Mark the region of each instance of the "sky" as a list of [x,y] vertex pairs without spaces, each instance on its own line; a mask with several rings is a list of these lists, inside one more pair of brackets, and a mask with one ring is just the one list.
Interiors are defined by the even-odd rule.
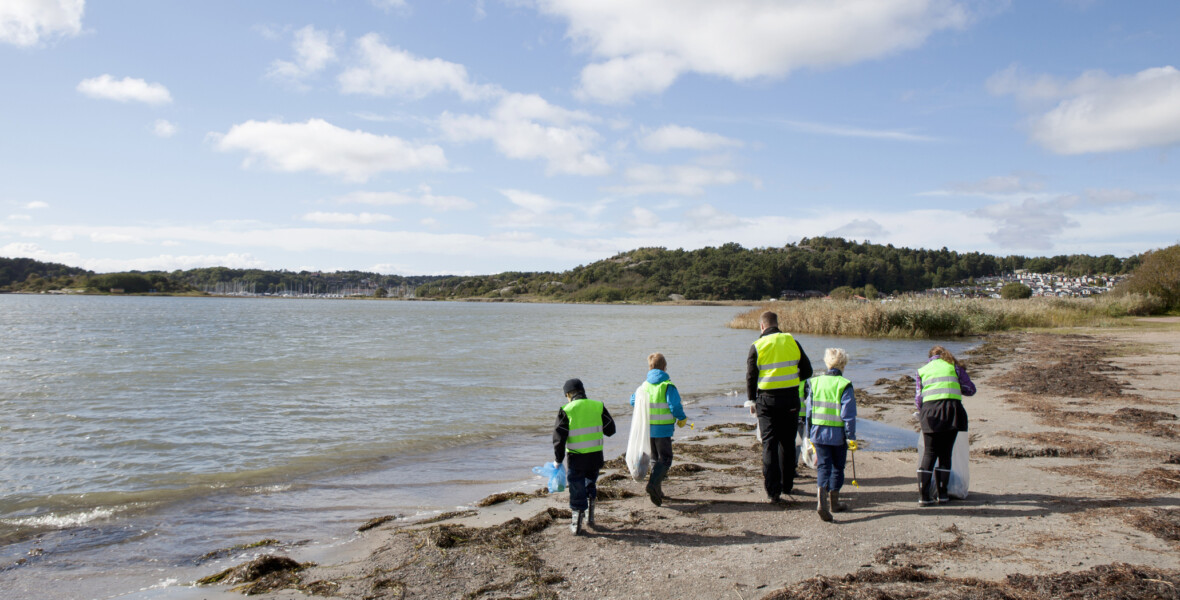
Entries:
[[34,258],[103,272],[226,267],[325,271],[358,270],[405,275],[561,271],[640,247],[697,248],[735,242],[749,248],[782,246],[805,237],[834,236],[898,246],[1034,256],[1082,253],[1127,256],[1180,243],[1180,3],[1173,0],[725,0],[205,0],[195,2],[48,0],[0,0],[0,256]]

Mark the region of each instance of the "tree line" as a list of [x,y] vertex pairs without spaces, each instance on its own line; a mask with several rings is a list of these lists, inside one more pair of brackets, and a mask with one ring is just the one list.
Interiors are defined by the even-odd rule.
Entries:
[[1000,275],[1021,269],[1037,272],[1059,272],[1071,276],[1130,273],[1140,262],[1139,255],[1124,259],[1113,256],[1065,255],[1051,257],[997,256],[976,252],[961,253],[945,249],[913,249],[818,236],[776,248],[745,248],[735,243],[692,250],[653,248],[640,248],[563,272],[510,272],[486,276],[444,278],[418,287],[417,296],[442,298],[532,295],[559,300],[586,301],[645,301],[664,300],[674,293],[693,300],[753,300],[780,296],[784,291],[827,293],[837,289],[876,290],[883,294],[909,292],[952,286],[969,279]]
[[902,248],[830,237],[816,237],[774,248],[745,248],[735,243],[692,250],[644,247],[562,272],[511,272],[482,276],[399,276],[356,271],[326,273],[217,267],[183,270],[96,274],[91,271],[23,258],[0,258],[0,291],[41,291],[66,288],[85,288],[104,292],[116,287],[128,293],[195,293],[221,284],[240,284],[259,294],[292,291],[321,295],[346,287],[394,291],[404,286],[424,298],[510,297],[527,295],[560,301],[659,301],[675,294],[694,300],[754,300],[779,296],[785,291],[826,293],[839,289],[901,293],[955,285],[964,280],[998,275],[1024,269],[1035,272],[1059,272],[1071,276],[1128,273],[1141,264],[1141,255],[1123,259],[1114,256],[1064,255],[1051,257],[997,256],[975,252]]

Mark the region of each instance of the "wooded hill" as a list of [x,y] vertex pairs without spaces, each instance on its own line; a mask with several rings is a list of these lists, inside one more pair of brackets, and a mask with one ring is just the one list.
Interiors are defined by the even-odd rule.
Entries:
[[258,294],[294,291],[316,294],[330,293],[343,287],[373,290],[384,287],[393,296],[400,287],[424,298],[514,297],[524,295],[559,301],[661,301],[676,293],[692,300],[755,300],[778,296],[786,290],[828,292],[842,286],[864,289],[867,285],[883,293],[914,291],[954,285],[962,280],[997,275],[1023,269],[1038,272],[1063,272],[1069,276],[1128,273],[1140,263],[1140,255],[1123,260],[1114,256],[997,257],[989,254],[903,248],[819,236],[777,248],[745,248],[735,243],[689,251],[660,248],[640,248],[563,272],[510,272],[484,276],[398,276],[356,271],[331,273],[278,271],[217,267],[168,272],[144,272],[96,274],[82,269],[27,259],[0,258],[0,291],[41,291],[74,287],[104,291],[118,287],[128,293],[158,292],[169,293],[201,292],[226,283]]
[[976,252],[960,253],[943,248],[939,250],[912,249],[849,241],[839,238],[817,237],[776,248],[747,249],[735,243],[689,251],[660,248],[640,248],[564,272],[508,272],[497,275],[446,278],[417,287],[416,296],[435,298],[536,296],[556,300],[589,301],[660,301],[675,293],[692,300],[754,300],[778,296],[786,290],[801,292],[814,290],[826,293],[841,286],[860,288],[871,286],[883,293],[915,291],[954,285],[966,279],[999,275],[1023,268],[1035,272],[1063,272],[1070,276],[1127,273],[1139,263],[1139,257],[1073,255],[1049,257],[995,256]]

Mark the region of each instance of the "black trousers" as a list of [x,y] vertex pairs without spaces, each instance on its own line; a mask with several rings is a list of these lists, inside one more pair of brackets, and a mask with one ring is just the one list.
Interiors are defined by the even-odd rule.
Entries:
[[936,460],[940,469],[950,470],[953,447],[957,436],[958,431],[953,430],[948,432],[923,433],[924,452],[920,464],[920,469],[926,471],[933,471]]
[[756,403],[756,413],[762,437],[764,488],[769,498],[778,498],[782,493],[791,493],[796,473],[796,456],[795,440],[799,410],[799,401],[777,401],[760,396]]

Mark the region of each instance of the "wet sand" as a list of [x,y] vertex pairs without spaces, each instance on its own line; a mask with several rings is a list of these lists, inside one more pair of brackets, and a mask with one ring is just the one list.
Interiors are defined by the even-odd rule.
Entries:
[[[842,496],[853,508],[827,524],[816,516],[813,472],[803,467],[791,502],[784,507],[766,503],[761,484],[759,449],[746,423],[677,435],[675,466],[664,487],[671,498],[656,508],[616,459],[601,479],[598,524],[575,537],[568,531],[568,494],[518,494],[476,510],[408,524],[396,518],[372,525],[355,540],[315,559],[319,566],[274,560],[234,580],[232,575],[210,591],[231,587],[267,598],[528,598],[952,598],[957,597],[1052,598],[1078,594],[1106,598],[1180,598],[1180,323],[1175,319],[1144,319],[1133,328],[994,335],[966,360],[980,393],[965,400],[971,423],[971,490],[969,499],[921,509],[916,505],[916,452],[856,452],[856,487],[850,460]],[[861,417],[913,428],[913,382],[883,381],[862,392]]]

